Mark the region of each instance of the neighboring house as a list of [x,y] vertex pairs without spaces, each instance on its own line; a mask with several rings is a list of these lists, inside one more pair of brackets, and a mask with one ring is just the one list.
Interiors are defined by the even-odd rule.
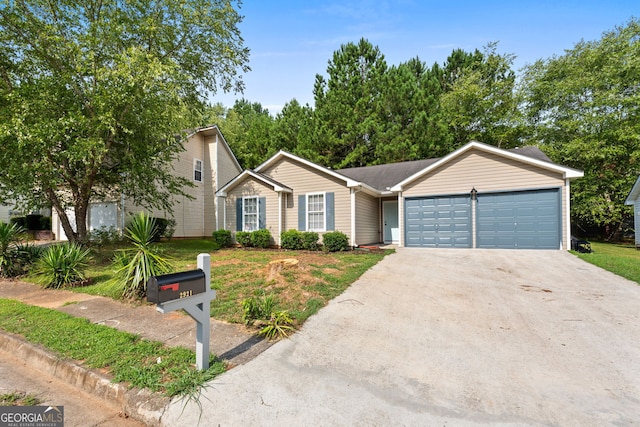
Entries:
[[235,231],[268,228],[274,237],[274,243],[280,244],[280,232],[293,229],[322,233],[334,230],[342,231],[349,237],[352,247],[376,243],[391,243],[411,247],[436,247],[568,249],[570,244],[570,181],[583,176],[583,172],[555,164],[535,146],[506,150],[473,141],[442,158],[337,170],[328,169],[282,150],[254,170],[245,170],[221,188],[216,194],[224,200],[223,228]]
[[[19,210],[12,204],[0,204],[0,222],[9,223],[12,217],[20,216],[24,216],[25,214]],[[34,214],[39,214],[45,216],[51,215],[49,209],[42,209],[35,211],[29,213]]]
[[640,248],[640,234],[636,231],[640,229],[640,177],[638,177],[627,198],[625,202],[626,205],[634,205],[634,219],[635,241],[635,245]]
[[[211,236],[211,233],[221,227],[220,219],[222,210],[218,205],[215,193],[219,187],[240,173],[242,169],[217,126],[211,126],[198,129],[191,133],[184,144],[185,149],[172,165],[176,174],[191,179],[195,186],[185,190],[194,200],[181,196],[173,196],[173,214],[157,210],[148,210],[137,206],[123,196],[118,200],[97,201],[90,205],[87,221],[89,231],[100,229],[101,227],[122,229],[129,215],[144,210],[156,217],[176,220],[175,237],[196,237]],[[55,234],[61,240],[67,240],[58,215],[54,212],[52,219],[52,228]],[[72,209],[67,213],[75,226],[75,222]]]

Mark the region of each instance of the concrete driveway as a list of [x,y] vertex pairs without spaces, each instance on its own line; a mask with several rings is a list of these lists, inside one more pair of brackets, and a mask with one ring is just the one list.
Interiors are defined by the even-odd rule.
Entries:
[[195,402],[174,401],[162,419],[165,426],[200,425],[206,426],[343,425],[549,425],[572,426],[640,425],[640,286],[559,251],[456,250],[402,249],[382,261],[314,317],[292,338],[278,343],[247,364],[230,370],[210,383],[201,397],[202,413]]

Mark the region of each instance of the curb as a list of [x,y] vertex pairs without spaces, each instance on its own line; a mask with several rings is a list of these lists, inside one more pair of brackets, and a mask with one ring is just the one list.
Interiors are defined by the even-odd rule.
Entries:
[[161,419],[170,401],[168,397],[159,396],[145,389],[129,389],[122,384],[114,383],[107,377],[80,365],[71,360],[60,358],[44,348],[31,343],[16,335],[0,331],[0,349],[13,354],[38,369],[44,370],[56,377],[103,400],[112,405],[118,406],[123,413],[150,426],[161,426]]

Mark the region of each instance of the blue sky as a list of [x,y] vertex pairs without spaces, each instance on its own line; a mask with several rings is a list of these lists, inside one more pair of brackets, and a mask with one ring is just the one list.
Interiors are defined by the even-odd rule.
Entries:
[[498,52],[516,54],[515,70],[538,59],[561,54],[581,40],[597,40],[603,32],[624,24],[632,17],[640,17],[640,4],[639,0],[526,1],[520,0],[470,1],[438,0],[398,0],[394,1],[370,0],[315,1],[291,0],[244,0],[239,12],[245,17],[239,28],[249,50],[251,71],[243,76],[246,86],[244,94],[215,94],[210,100],[231,107],[235,100],[243,97],[252,102],[259,102],[274,115],[279,112],[284,104],[295,98],[302,104],[313,104],[313,85],[316,74],[326,74],[327,63],[343,43],[358,42],[361,37],[379,47],[388,65],[395,65],[417,56],[429,66],[436,62],[442,64],[453,49],[460,48],[471,51],[494,41],[498,41]]

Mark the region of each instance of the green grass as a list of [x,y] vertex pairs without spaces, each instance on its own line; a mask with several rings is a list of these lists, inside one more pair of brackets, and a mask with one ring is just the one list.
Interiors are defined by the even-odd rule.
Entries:
[[8,393],[0,394],[0,406],[33,406],[38,405],[42,402],[35,396],[21,392],[12,392]]
[[199,372],[195,367],[195,352],[179,347],[172,348],[164,347],[162,343],[143,339],[136,335],[120,331],[106,326],[93,324],[86,319],[73,317],[64,313],[49,309],[31,306],[12,300],[0,299],[0,329],[26,337],[28,341],[42,345],[62,357],[81,361],[88,367],[98,369],[107,369],[113,376],[114,382],[124,382],[134,387],[147,388],[156,392],[161,392],[169,396],[193,394],[200,386],[225,370],[224,364],[213,357],[209,370]]
[[640,251],[632,245],[592,242],[591,244],[593,253],[574,253],[580,258],[590,263],[640,284]]

